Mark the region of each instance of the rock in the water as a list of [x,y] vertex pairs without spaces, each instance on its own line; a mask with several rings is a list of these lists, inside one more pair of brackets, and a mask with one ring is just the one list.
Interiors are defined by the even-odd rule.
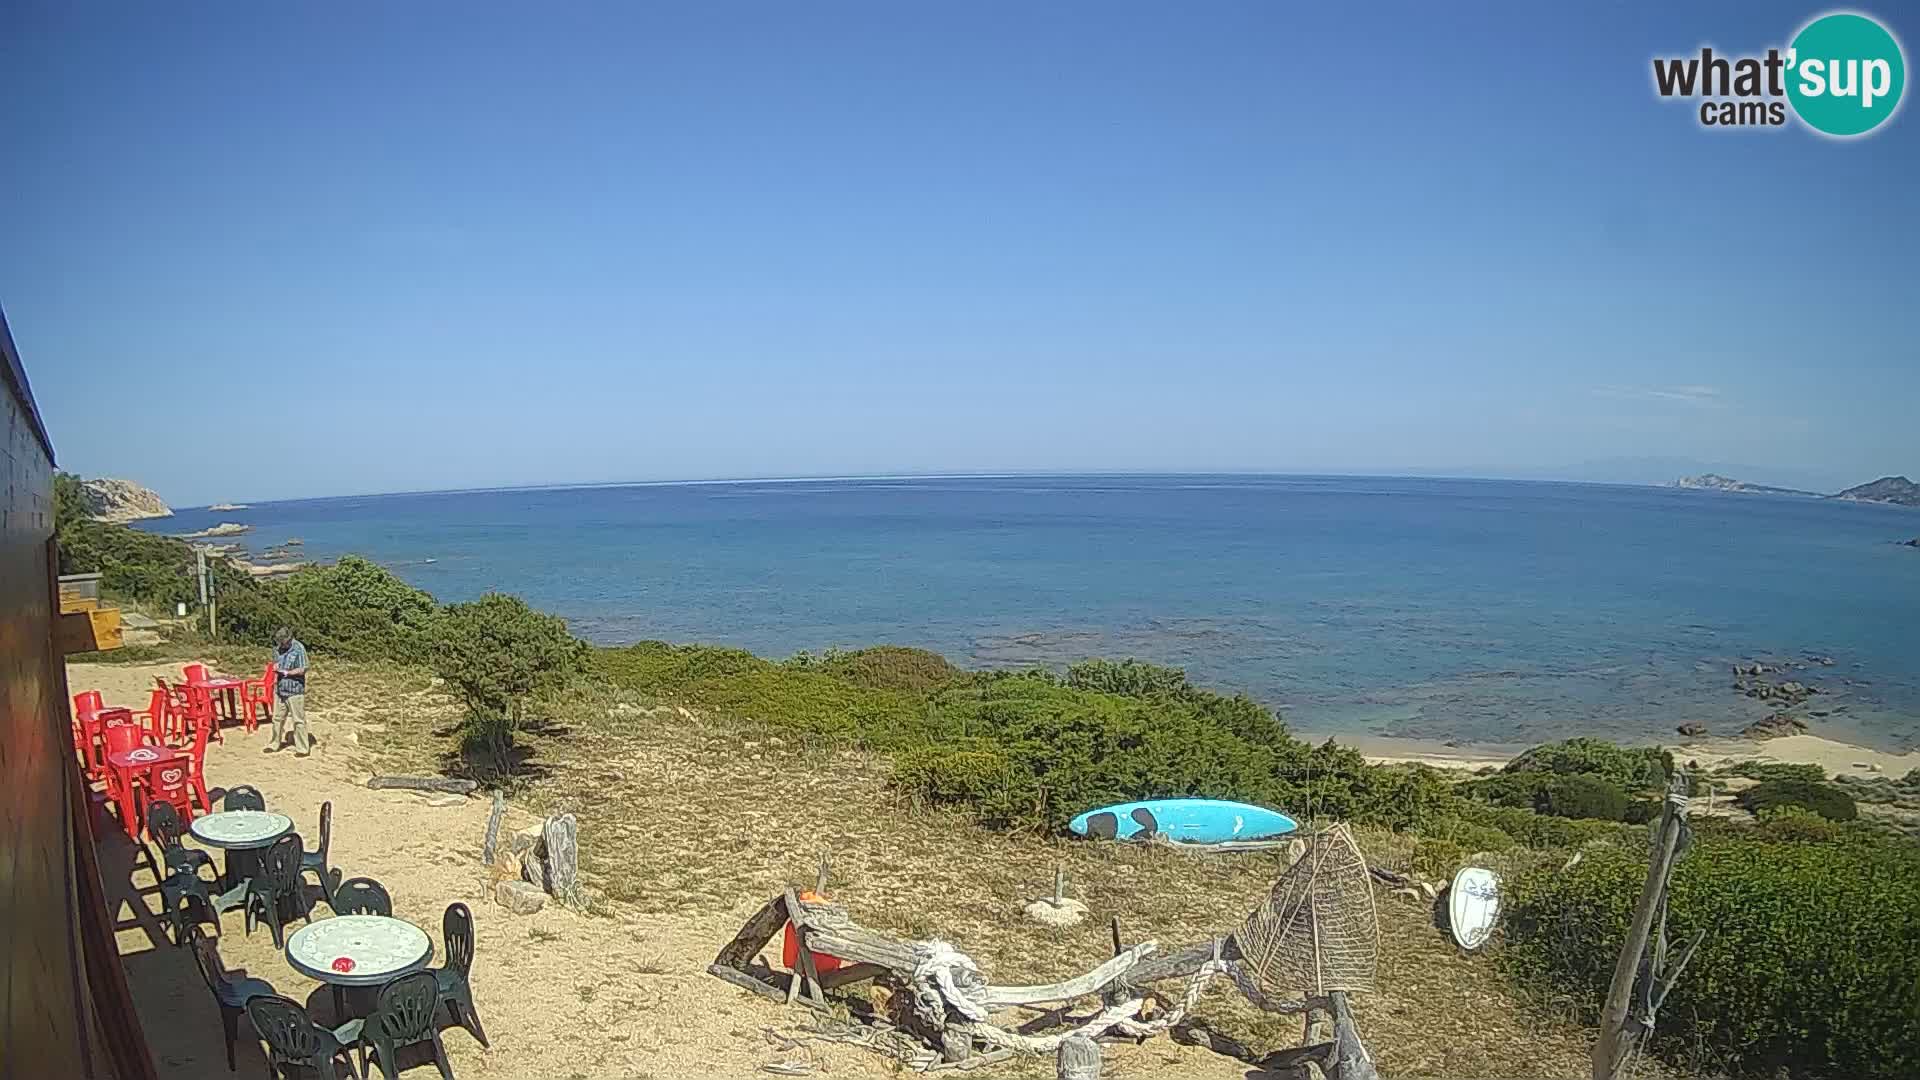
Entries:
[[1026,906],[1024,912],[1027,918],[1044,926],[1063,927],[1075,925],[1084,920],[1089,912],[1084,902],[1070,898],[1063,899],[1057,907],[1049,897],[1036,900]]
[[1680,735],[1691,738],[1703,737],[1709,734],[1709,729],[1704,725],[1697,722],[1687,722],[1678,725],[1677,731]]
[[523,881],[500,881],[495,886],[495,901],[515,914],[531,914],[541,910],[546,900],[546,893],[541,889]]
[[1905,546],[1920,548],[1920,538],[1916,538],[1905,542]]
[[1776,713],[1762,720],[1754,722],[1741,732],[1744,737],[1761,740],[1801,734],[1808,729],[1804,721],[1785,713]]

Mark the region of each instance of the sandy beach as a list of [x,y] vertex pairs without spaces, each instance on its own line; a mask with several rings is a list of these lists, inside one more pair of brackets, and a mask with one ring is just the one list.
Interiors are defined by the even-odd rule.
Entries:
[[[1681,763],[1696,762],[1700,768],[1710,770],[1724,764],[1747,760],[1819,765],[1829,776],[1881,774],[1897,778],[1920,766],[1920,752],[1899,753],[1879,750],[1808,734],[1763,740],[1741,739],[1707,739],[1661,743]],[[1439,741],[1400,738],[1338,736],[1340,742],[1353,746],[1375,763],[1417,762],[1441,768],[1471,771],[1503,765],[1528,747],[1502,744],[1471,744],[1451,747]],[[1325,735],[1302,735],[1317,742]]]

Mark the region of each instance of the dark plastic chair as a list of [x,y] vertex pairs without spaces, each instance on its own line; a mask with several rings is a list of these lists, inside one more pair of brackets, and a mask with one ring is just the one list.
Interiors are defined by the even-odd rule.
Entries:
[[316,1023],[300,1005],[284,997],[262,996],[248,1001],[245,1010],[262,1041],[266,1044],[271,1077],[295,1077],[295,1069],[309,1070],[324,1080],[338,1080],[335,1062],[344,1063],[347,1077],[358,1080],[361,1074],[355,1067],[349,1048],[359,1040],[362,1021],[355,1020],[331,1030]]
[[330,905],[336,915],[367,914],[391,917],[393,912],[391,896],[379,882],[367,877],[356,877],[342,882],[335,888]]
[[235,1051],[239,1018],[251,1000],[277,993],[272,985],[258,978],[234,978],[225,971],[214,942],[208,939],[198,927],[189,928],[188,937],[198,966],[221,1012],[230,1072],[236,1069]]
[[309,870],[316,875],[323,898],[332,907],[340,871],[330,867],[329,861],[332,808],[330,800],[321,805],[319,823],[319,845],[316,851],[302,853],[301,865],[303,873]]
[[[149,838],[160,848],[163,858],[174,861],[170,856],[175,848],[179,851],[178,861],[195,866],[213,867],[212,857],[206,851],[186,848],[182,842],[186,831],[175,808],[169,803],[156,801],[148,805],[146,820]],[[156,878],[162,876],[157,869],[158,863],[154,862]],[[152,863],[152,850],[147,850]]]
[[398,1080],[397,1053],[402,1049],[419,1044],[431,1044],[434,1062],[444,1080],[455,1080],[435,1022],[439,1004],[437,979],[431,971],[419,971],[388,982],[380,991],[376,1007],[363,1023],[359,1033],[362,1072],[371,1077],[369,1051],[378,1059],[385,1080]]
[[238,785],[224,792],[222,800],[222,810],[227,811],[245,810],[266,811],[266,803],[262,794],[255,788],[250,785]]
[[475,948],[474,922],[466,904],[456,902],[448,906],[443,917],[443,938],[447,963],[445,967],[434,969],[441,999],[445,1002],[453,1022],[466,1030],[485,1048],[490,1046],[473,1001],[470,978]]
[[[201,921],[211,921],[218,925],[217,910],[213,902],[213,893],[216,883],[200,876],[200,867],[212,868],[212,861],[206,852],[185,848],[180,842],[181,828],[178,816],[169,804],[157,802],[149,806],[147,820],[149,834],[162,848],[161,856],[154,863],[154,873],[159,882],[166,917],[172,923],[175,945],[188,945],[189,928],[196,928]],[[193,916],[189,900],[197,900],[204,908],[204,915]],[[151,849],[143,848],[153,860]]]
[[283,927],[294,918],[310,920],[310,907],[306,900],[301,874],[301,840],[297,833],[287,833],[267,848],[249,881],[244,902],[246,929],[249,934],[258,920],[269,923],[276,948],[284,948]]

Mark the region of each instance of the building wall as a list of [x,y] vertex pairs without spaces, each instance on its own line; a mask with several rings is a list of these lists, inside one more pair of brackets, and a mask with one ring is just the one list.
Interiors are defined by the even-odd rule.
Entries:
[[67,712],[62,701],[64,681],[52,643],[52,456],[3,321],[0,317],[0,410],[0,613],[0,1079],[112,1075],[97,1064],[98,1031],[86,985],[79,902],[76,885]]

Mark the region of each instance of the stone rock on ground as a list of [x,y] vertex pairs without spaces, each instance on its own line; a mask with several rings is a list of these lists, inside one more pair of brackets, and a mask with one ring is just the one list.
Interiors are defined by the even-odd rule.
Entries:
[[514,914],[531,914],[541,910],[547,898],[545,892],[532,884],[520,881],[500,881],[495,886],[495,901]]
[[1686,722],[1677,726],[1677,732],[1681,735],[1687,737],[1704,737],[1710,732],[1705,725],[1697,722]]
[[1762,740],[1800,734],[1808,729],[1804,721],[1784,713],[1776,713],[1763,720],[1752,723],[1742,731],[1742,735],[1747,738]]
[[1062,927],[1075,925],[1084,920],[1089,912],[1084,902],[1070,898],[1064,899],[1057,908],[1049,897],[1033,901],[1023,910],[1028,919],[1045,926]]

